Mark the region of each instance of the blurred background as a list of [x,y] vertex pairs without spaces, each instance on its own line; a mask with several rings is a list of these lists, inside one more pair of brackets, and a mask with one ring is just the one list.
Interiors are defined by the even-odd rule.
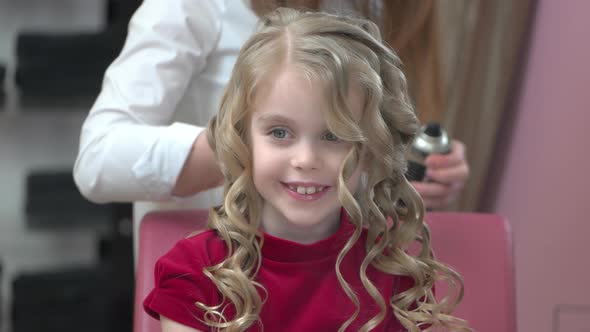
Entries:
[[[585,148],[590,143],[586,128],[590,122],[590,65],[589,20],[590,2],[583,0],[496,0],[438,0],[435,15],[423,26],[436,34],[430,40],[414,36],[412,42],[437,46],[430,54],[441,78],[440,112],[427,115],[427,120],[441,121],[452,136],[465,142],[472,175],[461,198],[449,209],[498,213],[508,217],[512,226],[516,264],[517,324],[520,332],[583,332],[590,326],[590,262],[588,244],[590,223],[584,219],[590,214],[590,182],[583,171],[590,169],[590,157]],[[0,197],[0,331],[75,331],[81,326],[90,331],[131,331],[133,263],[129,204],[92,205],[79,195],[70,174],[77,151],[80,127],[99,90],[104,70],[118,53],[125,39],[127,21],[141,0],[0,0]]]
[[124,42],[128,20],[140,1],[126,0],[26,0],[22,1],[0,0],[0,146],[0,321],[1,331],[71,331],[83,329],[93,331],[131,331],[133,283],[133,265],[130,217],[132,207],[128,204],[95,205],[85,200],[77,191],[70,172],[77,152],[81,125],[100,88],[102,77],[107,65],[116,57]]

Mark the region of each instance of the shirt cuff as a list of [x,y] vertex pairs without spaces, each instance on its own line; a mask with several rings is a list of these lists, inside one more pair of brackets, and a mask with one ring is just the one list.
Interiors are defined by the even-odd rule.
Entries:
[[162,132],[158,135],[158,138],[135,163],[132,169],[133,174],[137,178],[139,183],[145,184],[145,189],[149,196],[149,200],[162,200],[172,198],[171,193],[178,177],[185,163],[195,141],[205,128],[183,123],[174,123],[167,127],[161,127]]

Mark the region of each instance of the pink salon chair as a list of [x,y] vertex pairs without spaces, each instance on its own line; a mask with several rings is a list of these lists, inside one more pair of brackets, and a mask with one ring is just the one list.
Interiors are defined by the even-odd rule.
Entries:
[[205,230],[208,218],[208,210],[179,210],[177,211],[160,211],[148,213],[142,220],[139,229],[139,245],[137,258],[136,279],[134,309],[134,332],[161,332],[160,321],[154,319],[143,311],[143,300],[154,287],[154,269],[157,259],[166,253],[178,241],[194,231]]
[[[463,300],[456,309],[454,314],[468,321],[473,329],[478,332],[516,332],[515,285],[511,231],[507,220],[500,216],[491,214],[438,212],[427,213],[425,218],[431,232],[432,244],[436,257],[459,273],[463,277],[465,293]],[[437,295],[443,295],[446,290],[442,286],[438,286]]]
[[[463,276],[465,288],[465,295],[463,301],[456,310],[456,315],[469,321],[472,327],[479,332],[515,332],[515,306],[514,283],[511,236],[507,221],[500,216],[487,214],[436,212],[427,214],[426,220],[430,227],[433,240],[433,246],[438,259],[451,266]],[[139,229],[139,247],[136,276],[134,319],[134,332],[160,332],[160,323],[143,312],[142,302],[154,285],[154,266],[157,259],[166,252],[179,240],[192,232],[206,229],[208,211],[191,209],[190,211],[165,211],[153,212],[145,216]],[[440,285],[437,294],[444,294],[444,288]]]

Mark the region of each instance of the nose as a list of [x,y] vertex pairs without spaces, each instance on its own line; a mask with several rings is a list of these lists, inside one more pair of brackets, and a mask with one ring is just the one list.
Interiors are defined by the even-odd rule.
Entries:
[[315,170],[320,168],[322,162],[321,159],[321,153],[319,152],[319,148],[310,142],[300,142],[294,149],[291,160],[291,165],[295,168],[301,170]]

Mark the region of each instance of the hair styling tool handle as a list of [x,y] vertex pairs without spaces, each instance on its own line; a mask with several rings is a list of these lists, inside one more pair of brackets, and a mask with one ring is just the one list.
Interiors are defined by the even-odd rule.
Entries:
[[408,168],[406,174],[406,178],[410,181],[420,181],[424,180],[426,169],[424,162],[427,157],[431,154],[447,154],[451,152],[451,141],[448,134],[440,124],[432,122],[434,123],[428,123],[422,126],[418,134],[414,140],[407,154],[408,164]]

